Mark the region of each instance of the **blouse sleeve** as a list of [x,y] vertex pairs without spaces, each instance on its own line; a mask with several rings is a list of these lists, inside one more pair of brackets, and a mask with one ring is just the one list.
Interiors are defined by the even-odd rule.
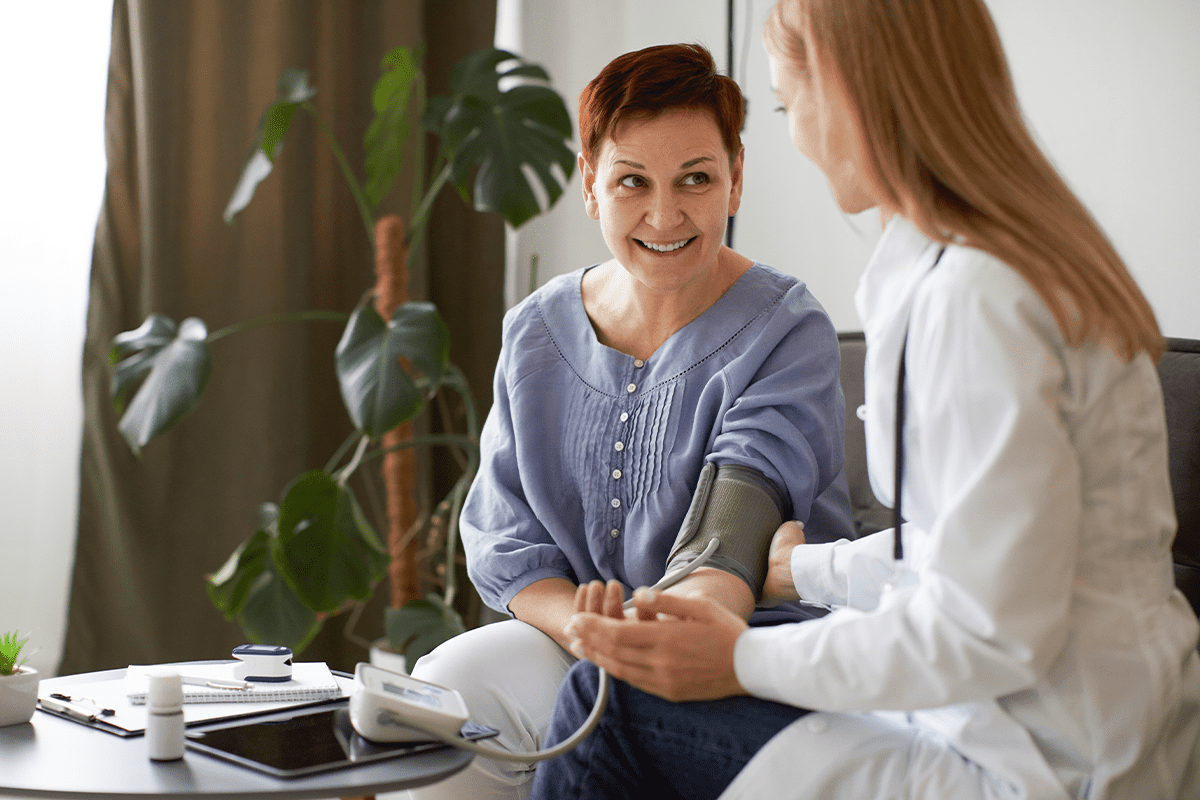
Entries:
[[828,317],[801,283],[786,294],[781,307],[764,330],[755,349],[727,369],[731,394],[737,394],[722,420],[720,429],[707,460],[719,463],[733,463],[758,470],[780,487],[790,502],[790,517],[805,523],[809,541],[826,542],[853,535],[850,506],[843,470],[844,401],[840,386],[840,356],[836,333]]
[[512,343],[506,342],[502,349],[495,376],[493,404],[481,432],[481,463],[460,516],[460,534],[466,555],[468,574],[482,600],[490,607],[507,613],[510,600],[526,586],[544,578],[561,577],[575,582],[576,578],[566,556],[558,547],[531,507],[522,485],[506,366],[511,361]]
[[[1079,461],[1061,407],[1066,375],[1063,344],[1045,307],[1029,291],[997,300],[982,291],[966,291],[914,307],[909,347],[910,449],[906,495],[922,493],[915,505],[934,509],[923,530],[905,538],[908,570],[889,574],[891,587],[861,595],[856,605],[803,624],[752,630],[740,637],[735,652],[736,673],[746,689],[760,696],[819,710],[920,709],[1001,696],[1028,688],[1045,675],[1065,641],[1082,505]],[[850,603],[856,578],[879,583],[884,563],[881,543],[890,541],[890,531],[829,548],[792,563],[801,580],[826,581],[827,596]]]

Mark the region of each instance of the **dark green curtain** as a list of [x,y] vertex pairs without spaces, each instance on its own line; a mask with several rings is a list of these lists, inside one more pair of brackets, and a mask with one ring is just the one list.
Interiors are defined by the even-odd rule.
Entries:
[[[213,345],[213,375],[197,411],[135,458],[119,435],[109,395],[108,348],[115,333],[136,328],[150,312],[205,319],[210,329],[271,314],[311,309],[351,310],[373,281],[373,256],[351,196],[310,117],[298,115],[274,170],[232,227],[221,216],[254,138],[259,115],[274,96],[276,78],[285,67],[309,68],[318,93],[315,103],[361,176],[361,138],[372,116],[370,92],[387,49],[425,41],[430,94],[446,92],[450,68],[461,56],[492,43],[495,0],[115,0],[106,126],[108,178],[96,235],[83,366],[85,410],[78,545],[61,673],[168,661],[225,657],[244,635],[209,603],[203,580],[254,530],[259,503],[278,500],[285,485],[303,470],[321,467],[350,431],[333,376],[332,355],[342,326],[335,323],[282,325],[232,336]],[[453,359],[469,376],[482,414],[488,410],[503,309],[503,223],[498,217],[473,213],[450,192],[440,199],[409,293],[437,302],[451,329]],[[342,636],[342,621],[334,619],[303,656],[346,670],[367,654]],[[408,216],[412,176],[404,173],[382,210]],[[368,639],[382,633],[378,601],[359,625]],[[379,493],[368,478],[359,496]]]

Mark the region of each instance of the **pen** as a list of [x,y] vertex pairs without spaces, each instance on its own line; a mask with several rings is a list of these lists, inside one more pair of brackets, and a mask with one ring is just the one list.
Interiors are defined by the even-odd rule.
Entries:
[[188,685],[204,686],[221,689],[244,690],[251,688],[252,684],[246,681],[234,680],[221,680],[190,676],[182,676],[182,683]]
[[40,698],[41,705],[46,709],[64,714],[74,719],[85,722],[95,722],[98,715],[94,712],[65,702]]

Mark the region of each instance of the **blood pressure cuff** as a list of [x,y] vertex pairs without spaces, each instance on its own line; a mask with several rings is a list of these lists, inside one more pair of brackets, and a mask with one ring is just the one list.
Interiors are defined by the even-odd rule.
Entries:
[[769,547],[774,533],[790,512],[790,505],[776,484],[757,470],[739,465],[719,465],[709,462],[703,469],[690,506],[668,559],[667,572],[683,567],[699,556],[713,538],[719,538],[719,545],[705,565],[733,574],[747,583],[757,601],[760,597],[766,578]]

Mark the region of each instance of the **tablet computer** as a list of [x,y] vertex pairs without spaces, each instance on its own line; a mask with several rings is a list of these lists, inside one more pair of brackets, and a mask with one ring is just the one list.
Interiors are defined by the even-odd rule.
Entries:
[[[438,741],[395,743],[374,743],[360,736],[352,727],[346,702],[333,706],[326,705],[279,712],[264,716],[208,725],[187,731],[187,748],[278,777],[298,777],[360,765],[451,746]],[[479,739],[495,736],[498,731],[468,721],[461,730],[464,738]]]

